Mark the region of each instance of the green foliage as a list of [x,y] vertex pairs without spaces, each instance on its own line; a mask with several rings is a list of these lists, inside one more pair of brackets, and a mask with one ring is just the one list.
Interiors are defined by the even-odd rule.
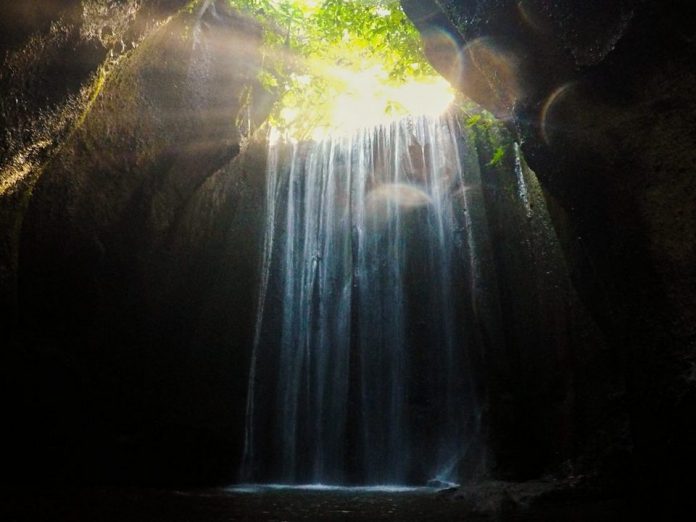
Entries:
[[482,115],[480,114],[475,114],[468,118],[466,122],[466,126],[470,128],[480,123],[481,121]]
[[491,159],[485,163],[489,167],[495,167],[503,165],[503,163],[510,150],[512,139],[509,133],[501,123],[494,115],[478,106],[473,102],[469,100],[461,100],[460,103],[463,113],[463,123],[466,127],[471,129],[476,137],[478,149],[485,157],[489,155]]
[[502,160],[505,154],[505,148],[502,146],[498,146],[495,150],[492,158],[488,164],[490,166],[495,166],[499,164]]
[[489,112],[481,108],[471,101],[466,100],[462,102],[462,108],[467,117],[464,123],[468,128],[472,128],[484,131],[488,130],[499,125],[498,120]]
[[305,58],[317,58],[335,61],[343,66],[361,67],[365,60],[372,61],[379,60],[390,73],[391,77],[398,80],[432,71],[423,56],[418,33],[402,11],[398,0],[330,0],[312,2],[307,0],[229,0],[231,4],[248,12],[260,20],[267,27],[267,43],[274,47],[281,44]]
[[[333,101],[342,93],[350,89],[350,74],[378,67],[384,74],[383,82],[397,86],[407,80],[435,74],[422,53],[420,36],[403,12],[398,0],[314,0],[228,0],[233,6],[250,14],[262,23],[265,28],[264,68],[259,77],[262,86],[280,99],[271,117],[271,123],[277,126],[294,127],[295,134],[305,138],[312,129],[325,123]],[[398,111],[396,104],[387,104],[385,111]],[[296,115],[293,123],[287,114]]]

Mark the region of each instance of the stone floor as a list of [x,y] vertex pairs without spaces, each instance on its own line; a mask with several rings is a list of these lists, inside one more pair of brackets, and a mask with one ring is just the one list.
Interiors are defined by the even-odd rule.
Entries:
[[486,514],[472,512],[472,508],[445,492],[377,492],[282,490],[254,492],[235,492],[218,489],[182,491],[147,489],[126,489],[104,488],[94,489],[72,488],[58,490],[41,489],[14,491],[5,491],[6,498],[0,508],[0,519],[4,522],[47,522],[52,521],[91,522],[209,522],[252,521],[256,522],[307,521],[377,521],[388,520],[411,521],[473,521],[494,520],[568,522],[638,520],[629,514],[623,503],[616,501],[596,501],[591,503],[551,505],[533,511],[525,510],[494,509]]

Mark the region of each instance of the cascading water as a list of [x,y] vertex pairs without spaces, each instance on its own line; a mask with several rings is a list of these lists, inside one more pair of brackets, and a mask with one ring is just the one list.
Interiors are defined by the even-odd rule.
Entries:
[[387,126],[361,130],[348,137],[332,137],[316,142],[290,144],[271,139],[268,163],[265,251],[256,330],[248,390],[243,480],[251,482],[350,484],[418,484],[431,479],[456,480],[457,466],[478,436],[480,402],[472,373],[471,361],[481,351],[476,322],[481,249],[485,249],[485,217],[478,160],[454,116],[411,117]]

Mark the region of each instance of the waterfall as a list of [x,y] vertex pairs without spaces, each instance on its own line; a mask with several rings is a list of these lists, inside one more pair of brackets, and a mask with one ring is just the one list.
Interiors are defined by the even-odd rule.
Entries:
[[476,152],[453,115],[437,117],[410,117],[386,126],[360,130],[350,136],[328,137],[318,142],[290,143],[275,138],[270,140],[267,174],[266,223],[261,286],[248,392],[242,478],[249,482],[349,484],[419,484],[431,479],[456,480],[458,463],[477,438],[480,403],[473,377],[472,361],[481,349],[477,331],[481,249],[485,249],[485,217]]

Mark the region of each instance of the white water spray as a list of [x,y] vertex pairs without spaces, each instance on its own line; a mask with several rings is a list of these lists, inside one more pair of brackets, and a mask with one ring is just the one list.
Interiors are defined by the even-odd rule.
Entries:
[[485,214],[481,200],[481,183],[477,160],[454,117],[411,117],[390,125],[362,130],[348,137],[329,137],[321,141],[289,145],[272,138],[269,151],[264,252],[256,329],[249,381],[242,477],[244,481],[365,485],[423,483],[433,477],[446,481],[456,480],[456,463],[478,430],[479,406],[472,381],[469,357],[474,337],[477,281],[477,240],[485,226],[471,217]]

